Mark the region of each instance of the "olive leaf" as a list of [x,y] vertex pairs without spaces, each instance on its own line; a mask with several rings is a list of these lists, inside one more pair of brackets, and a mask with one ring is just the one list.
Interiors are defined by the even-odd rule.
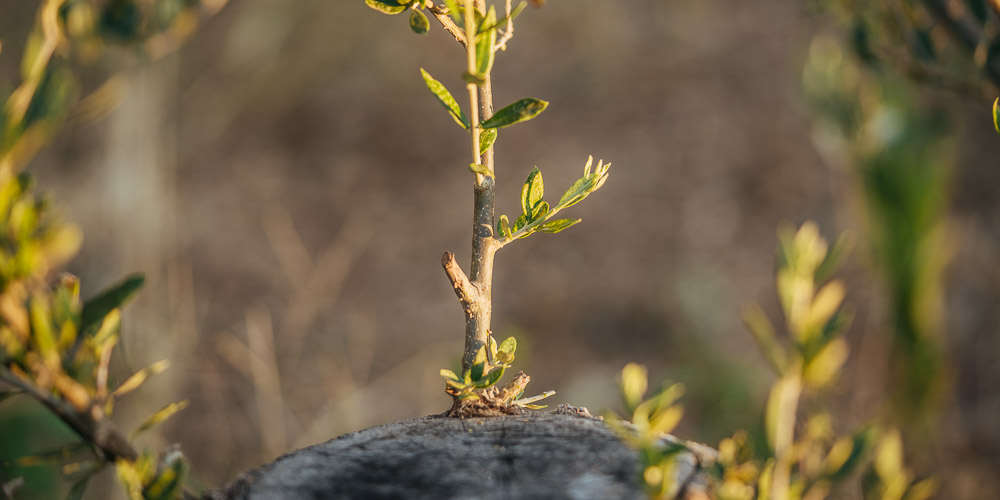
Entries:
[[373,9],[385,14],[394,15],[398,14],[406,10],[407,6],[402,4],[396,0],[365,0],[366,5]]
[[500,128],[505,127],[534,118],[547,108],[549,102],[534,98],[523,98],[499,110],[490,118],[480,125],[484,128]]
[[409,21],[410,28],[414,33],[423,35],[428,33],[430,26],[429,20],[424,13],[414,8],[411,13]]
[[420,70],[426,85],[428,88],[451,115],[456,122],[464,128],[469,129],[469,123],[455,99],[442,83],[432,77],[428,72],[421,68]]

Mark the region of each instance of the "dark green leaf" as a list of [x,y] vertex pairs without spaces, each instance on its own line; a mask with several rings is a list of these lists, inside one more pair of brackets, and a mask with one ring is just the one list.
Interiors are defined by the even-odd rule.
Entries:
[[482,128],[500,128],[508,126],[524,121],[532,119],[546,109],[548,102],[533,98],[524,98],[503,108],[498,111],[490,118],[481,124]]
[[498,135],[497,129],[493,128],[482,130],[480,136],[480,150],[485,153],[494,143]]
[[89,482],[92,476],[89,475],[75,482],[67,495],[66,500],[81,500]]
[[86,334],[92,332],[113,309],[120,308],[143,286],[145,278],[142,274],[131,276],[97,296],[85,302],[82,310],[80,331]]
[[510,354],[515,354],[517,345],[516,338],[512,336],[504,340],[498,347],[498,351]]
[[490,7],[481,25],[493,26],[478,34],[476,42],[476,70],[478,75],[484,78],[492,70],[495,55],[494,48],[496,41],[496,13],[494,5]]
[[526,216],[522,214],[522,215],[518,217],[515,221],[514,225],[512,228],[514,232],[516,232],[526,225],[527,221],[527,220]]
[[485,362],[479,362],[472,365],[470,375],[472,382],[478,382],[482,379],[485,368]]
[[442,84],[421,68],[421,73],[428,88],[451,115],[456,122],[464,128],[468,129],[469,125],[467,119],[462,112],[457,102],[449,91]]
[[550,233],[557,233],[570,227],[580,222],[582,219],[558,219],[545,222],[538,227],[538,230]]
[[538,204],[542,199],[544,192],[543,180],[540,171],[536,165],[529,174],[522,188],[521,198],[522,208],[522,212],[529,221],[531,214],[535,211]]
[[406,5],[402,5],[396,0],[365,0],[365,2],[369,7],[385,14],[393,15],[398,14],[407,9]]
[[494,369],[481,380],[476,384],[476,388],[480,389],[489,387],[497,383],[502,376],[504,372],[504,367],[499,367]]
[[411,13],[409,21],[410,28],[414,33],[421,34],[427,34],[430,26],[429,21],[425,14],[421,11],[415,8]]

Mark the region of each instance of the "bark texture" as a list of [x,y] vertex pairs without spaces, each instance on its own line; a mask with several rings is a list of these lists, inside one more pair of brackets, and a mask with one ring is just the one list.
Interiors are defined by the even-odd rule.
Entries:
[[[534,413],[517,416],[461,419],[432,416],[370,428],[290,453],[256,470],[246,472],[225,489],[208,494],[208,499],[378,499],[382,498],[473,499],[645,499],[638,481],[640,468],[637,453],[626,447],[599,419],[577,415],[575,409],[563,407],[556,413]],[[714,460],[714,451],[702,445],[691,444],[695,451],[681,455],[677,480],[687,494],[703,491],[706,479],[703,465]]]

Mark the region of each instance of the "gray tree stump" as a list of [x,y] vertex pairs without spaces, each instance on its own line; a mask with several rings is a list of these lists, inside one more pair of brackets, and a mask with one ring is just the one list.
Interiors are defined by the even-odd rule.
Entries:
[[[213,499],[396,499],[401,498],[454,499],[644,499],[639,480],[640,466],[637,453],[629,448],[600,420],[583,411],[562,406],[556,413],[538,412],[517,416],[460,419],[431,416],[366,429],[290,453],[258,469],[244,473],[229,486],[206,496]],[[702,444],[686,443],[694,451],[681,453],[675,481],[682,486],[682,497],[704,491],[707,483],[705,467],[714,460],[715,452]]]

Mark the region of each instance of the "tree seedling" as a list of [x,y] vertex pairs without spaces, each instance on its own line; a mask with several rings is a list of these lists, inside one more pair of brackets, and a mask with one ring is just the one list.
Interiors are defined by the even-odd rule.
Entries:
[[610,165],[600,161],[595,165],[592,157],[586,162],[583,175],[568,188],[554,205],[544,199],[544,186],[541,171],[536,167],[530,171],[520,193],[522,213],[512,220],[506,214],[495,218],[494,207],[496,173],[494,151],[499,129],[530,120],[545,110],[549,103],[536,98],[522,98],[494,112],[491,74],[498,52],[506,49],[514,34],[514,21],[526,6],[526,1],[512,7],[511,0],[504,1],[502,18],[496,6],[485,0],[445,0],[440,3],[430,0],[364,0],[368,6],[384,14],[397,15],[409,11],[409,26],[417,35],[429,32],[429,13],[465,50],[465,70],[462,75],[468,95],[468,107],[465,111],[444,85],[421,68],[421,74],[427,87],[456,123],[468,132],[471,157],[468,169],[474,176],[474,204],[471,272],[467,275],[449,251],[443,255],[442,264],[461,304],[466,318],[465,346],[460,375],[451,370],[441,370],[447,393],[455,399],[450,416],[470,416],[518,413],[521,408],[541,408],[533,403],[554,393],[550,391],[535,397],[520,399],[530,378],[521,372],[503,386],[497,385],[515,358],[516,341],[512,336],[498,345],[490,330],[492,307],[492,278],[495,252],[509,244],[538,232],[556,233],[578,223],[580,219],[556,218],[557,214],[582,200],[601,187],[607,178]]

